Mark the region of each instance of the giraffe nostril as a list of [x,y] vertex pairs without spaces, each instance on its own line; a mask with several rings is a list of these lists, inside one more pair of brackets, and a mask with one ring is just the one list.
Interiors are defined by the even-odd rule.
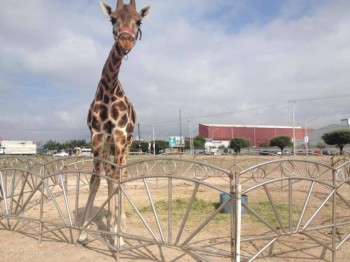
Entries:
[[124,41],[134,41],[134,37],[131,35],[127,33],[122,33],[121,35],[120,33],[119,40]]

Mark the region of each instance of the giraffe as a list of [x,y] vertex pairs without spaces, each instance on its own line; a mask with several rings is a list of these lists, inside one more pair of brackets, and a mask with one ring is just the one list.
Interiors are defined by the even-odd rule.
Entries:
[[[132,137],[136,116],[135,111],[131,103],[126,96],[122,87],[118,79],[119,72],[123,58],[129,53],[134,46],[138,37],[141,39],[141,32],[140,28],[142,20],[147,17],[151,10],[151,6],[146,7],[137,12],[135,0],[130,0],[130,4],[124,4],[122,0],[118,0],[115,11],[105,3],[99,2],[104,14],[109,17],[113,27],[113,36],[115,41],[103,68],[101,77],[93,100],[89,109],[87,122],[91,133],[92,150],[94,158],[102,158],[109,161],[110,150],[114,150],[114,163],[118,166],[126,164],[130,146],[132,141]],[[94,200],[100,184],[100,176],[96,175],[92,175],[89,185],[90,190],[83,218],[83,228],[87,228],[90,218]],[[101,163],[98,159],[94,159],[93,168],[93,173],[100,174],[104,171],[106,176],[114,179],[118,179],[120,174],[120,170],[109,165]],[[116,213],[118,208],[115,196],[109,199],[108,209],[107,225],[110,231],[117,232],[117,220]],[[82,230],[78,240],[78,244],[85,245],[88,239],[88,235],[86,231]],[[108,180],[108,196],[111,196],[117,192],[116,184]],[[126,225],[126,218],[122,205],[121,208],[121,226],[123,230]],[[119,244],[123,246],[124,242],[121,237]],[[124,169],[122,176],[126,176],[126,172]],[[113,241],[116,245],[117,238]]]

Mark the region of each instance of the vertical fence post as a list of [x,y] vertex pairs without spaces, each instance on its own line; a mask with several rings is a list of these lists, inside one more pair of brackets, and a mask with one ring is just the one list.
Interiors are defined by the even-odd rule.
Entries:
[[40,177],[41,181],[41,186],[40,184],[41,190],[40,188],[41,193],[40,200],[40,206],[39,213],[40,211],[39,218],[40,216],[39,231],[39,238],[38,240],[40,244],[42,242],[42,238],[44,225],[43,221],[44,203],[44,193],[45,189],[43,181],[43,177]]
[[231,206],[230,212],[231,232],[230,236],[231,240],[231,262],[234,262],[236,258],[236,240],[235,242],[236,236],[236,228],[234,206],[234,199],[232,198],[234,194],[235,186],[234,182],[235,180],[231,171],[229,175],[230,183],[230,208]]
[[[332,207],[332,224],[333,222],[332,231],[332,261],[335,262],[336,260],[336,191],[333,191],[333,195],[332,200],[333,200]],[[332,170],[332,175],[333,189],[335,189],[337,185],[336,176],[337,172],[335,169],[334,159],[332,156],[331,160]]]
[[231,184],[230,196],[231,198],[231,214],[234,225],[234,242],[235,246],[234,254],[233,258],[235,262],[240,262],[240,247],[241,225],[241,186],[239,182],[239,175],[236,171],[234,180],[232,176],[231,181],[235,184]]
[[[117,197],[118,205],[117,214],[117,218],[115,222],[117,222],[117,243],[113,243],[116,247],[116,261],[120,261],[120,250],[121,246],[122,222],[122,216],[124,213],[125,203],[123,203],[122,196],[122,190],[121,190],[123,178],[124,169],[127,167],[118,165],[119,171],[118,183],[117,188],[118,188],[117,192],[117,196],[116,195],[112,196],[115,198]],[[111,182],[115,183],[114,181]],[[111,207],[114,208],[116,207]]]

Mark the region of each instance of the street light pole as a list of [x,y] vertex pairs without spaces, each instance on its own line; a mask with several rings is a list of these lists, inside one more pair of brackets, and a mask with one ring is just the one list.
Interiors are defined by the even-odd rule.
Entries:
[[296,153],[296,143],[295,128],[295,118],[294,109],[294,105],[296,102],[296,100],[290,100],[287,102],[292,104],[292,119],[293,135],[293,154],[295,157]]
[[155,155],[155,132],[154,123],[153,126],[153,155]]
[[308,118],[305,122],[305,137],[304,139],[306,152],[307,157],[309,153],[308,152],[308,145],[309,141],[308,136],[308,131],[307,126],[308,122],[312,120],[314,118],[312,117]]
[[192,128],[191,124],[191,120],[189,120],[190,126],[190,148],[191,154],[194,154],[195,149],[194,151],[193,135],[193,130],[197,128],[199,128],[199,126],[194,127]]
[[189,137],[190,135],[189,139],[190,137],[190,153],[192,156],[193,152],[193,146],[192,141],[193,137],[192,139],[192,133],[191,120],[188,120],[189,124],[189,128],[190,132]]

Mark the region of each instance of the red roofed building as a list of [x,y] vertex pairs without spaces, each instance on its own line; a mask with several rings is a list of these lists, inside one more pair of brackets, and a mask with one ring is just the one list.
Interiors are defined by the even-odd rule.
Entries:
[[[293,127],[287,126],[265,126],[243,125],[227,125],[205,124],[199,124],[199,135],[207,139],[223,141],[229,141],[236,137],[243,137],[249,140],[251,145],[258,147],[262,144],[269,144],[270,140],[278,136],[289,136],[292,140],[293,136]],[[299,126],[294,126],[296,141],[296,146],[304,144],[305,129]],[[313,131],[313,129],[308,129],[308,133]]]

